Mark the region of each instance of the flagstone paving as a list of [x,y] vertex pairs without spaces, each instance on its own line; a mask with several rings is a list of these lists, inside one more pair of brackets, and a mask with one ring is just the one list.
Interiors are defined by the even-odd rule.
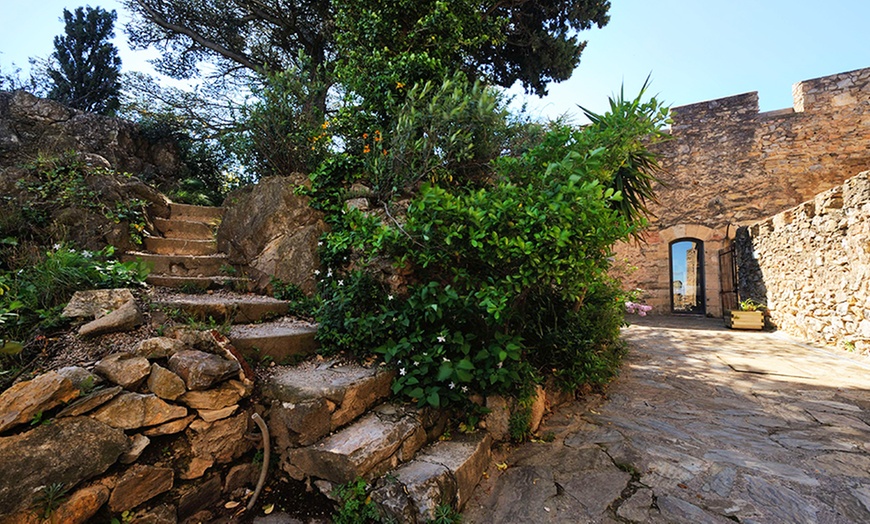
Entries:
[[556,435],[552,443],[528,443],[511,452],[501,468],[494,468],[469,501],[464,514],[466,523],[733,523],[870,523],[870,360],[843,352],[810,347],[778,333],[726,330],[718,319],[649,317],[623,331],[630,348],[621,376],[608,387],[604,396],[578,401],[559,409],[541,428]]

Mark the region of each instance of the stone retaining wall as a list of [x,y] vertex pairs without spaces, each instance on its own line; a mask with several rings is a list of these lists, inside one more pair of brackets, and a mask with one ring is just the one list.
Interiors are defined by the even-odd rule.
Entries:
[[789,334],[818,343],[863,351],[870,350],[870,171],[866,171],[812,199],[763,221],[741,229],[737,237],[741,298],[752,298],[768,303],[772,324]]

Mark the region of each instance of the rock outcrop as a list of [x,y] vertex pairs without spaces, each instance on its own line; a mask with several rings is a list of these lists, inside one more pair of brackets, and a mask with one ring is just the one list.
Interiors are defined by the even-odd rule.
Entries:
[[267,285],[271,276],[296,285],[309,294],[315,290],[316,282],[313,269],[319,267],[318,240],[327,229],[321,213],[308,206],[308,197],[297,195],[295,191],[297,187],[307,185],[309,181],[302,175],[296,174],[286,177],[270,177],[262,179],[258,184],[233,193],[226,199],[224,217],[217,234],[218,250],[228,254],[230,263],[248,267],[251,275],[262,288]]
[[0,92],[0,168],[12,166],[35,157],[39,154],[58,154],[69,150],[96,155],[105,159],[113,169],[138,175],[147,180],[172,176],[182,168],[178,148],[168,140],[156,141],[148,138],[136,124],[121,119],[102,116],[73,109],[51,100],[41,99],[23,91],[9,92]]

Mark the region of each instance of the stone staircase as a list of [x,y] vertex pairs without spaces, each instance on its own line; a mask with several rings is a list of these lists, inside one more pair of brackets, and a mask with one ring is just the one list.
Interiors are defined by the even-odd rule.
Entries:
[[[218,251],[215,236],[216,229],[222,218],[222,208],[187,205],[172,203],[170,207],[170,219],[155,218],[153,223],[162,237],[151,236],[144,239],[145,251],[129,252],[122,257],[126,260],[139,259],[148,262],[153,269],[146,282],[159,288],[170,288],[159,293],[152,303],[165,311],[174,311],[197,320],[232,323],[228,337],[234,346],[248,359],[260,360],[267,358],[279,362],[312,354],[316,349],[315,334],[317,329],[313,324],[290,318],[281,318],[288,313],[289,303],[265,296],[231,291],[225,288],[248,290],[250,283],[247,278],[232,276],[237,272],[228,263],[226,255]],[[199,293],[184,293],[191,290],[200,291]],[[201,292],[215,288],[219,291]]]
[[153,223],[161,237],[145,237],[144,242],[145,252],[130,252],[125,255],[126,259],[139,258],[151,264],[153,270],[146,280],[150,285],[186,289],[206,289],[222,287],[231,287],[237,289],[247,289],[249,283],[248,279],[235,276],[235,269],[228,263],[226,255],[218,252],[215,234],[222,217],[222,208],[179,204],[171,203],[170,208],[170,219],[154,218]]
[[491,441],[487,434],[464,435],[454,440],[440,440],[448,421],[443,411],[426,408],[421,409],[384,400],[389,396],[394,373],[381,368],[368,368],[331,361],[321,362],[309,361],[297,366],[276,368],[261,389],[265,400],[271,402],[269,423],[280,457],[280,467],[292,478],[310,481],[328,496],[336,485],[362,478],[374,484],[372,498],[388,516],[401,523],[422,524],[434,518],[436,508],[442,504],[461,509],[480,480],[489,462]]
[[[264,402],[270,405],[268,421],[283,472],[296,480],[308,480],[329,496],[335,486],[362,478],[374,484],[372,498],[386,514],[399,522],[416,524],[432,519],[439,504],[461,509],[481,478],[490,458],[491,439],[485,433],[441,441],[448,417],[440,410],[416,408],[388,401],[394,373],[383,368],[367,368],[339,362],[309,359],[297,365],[270,366],[270,376],[260,383]],[[165,311],[177,311],[195,319],[231,323],[228,339],[248,360],[283,362],[308,356],[316,351],[316,326],[286,316],[289,303],[268,297],[219,289],[205,293],[189,293],[161,290],[151,302]],[[214,236],[221,219],[221,208],[171,204],[170,219],[154,219],[155,226],[163,236],[145,238],[145,251],[127,253],[124,258],[145,260],[154,266],[147,282],[155,286],[185,290],[195,288],[203,291],[228,286],[235,289],[248,288],[248,280],[228,274],[227,255],[218,252]]]

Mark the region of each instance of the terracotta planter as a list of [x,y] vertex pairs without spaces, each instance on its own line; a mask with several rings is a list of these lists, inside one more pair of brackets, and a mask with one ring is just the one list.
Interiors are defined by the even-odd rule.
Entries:
[[764,326],[764,311],[748,311],[726,310],[724,318],[726,327],[734,329],[743,329],[762,330]]

